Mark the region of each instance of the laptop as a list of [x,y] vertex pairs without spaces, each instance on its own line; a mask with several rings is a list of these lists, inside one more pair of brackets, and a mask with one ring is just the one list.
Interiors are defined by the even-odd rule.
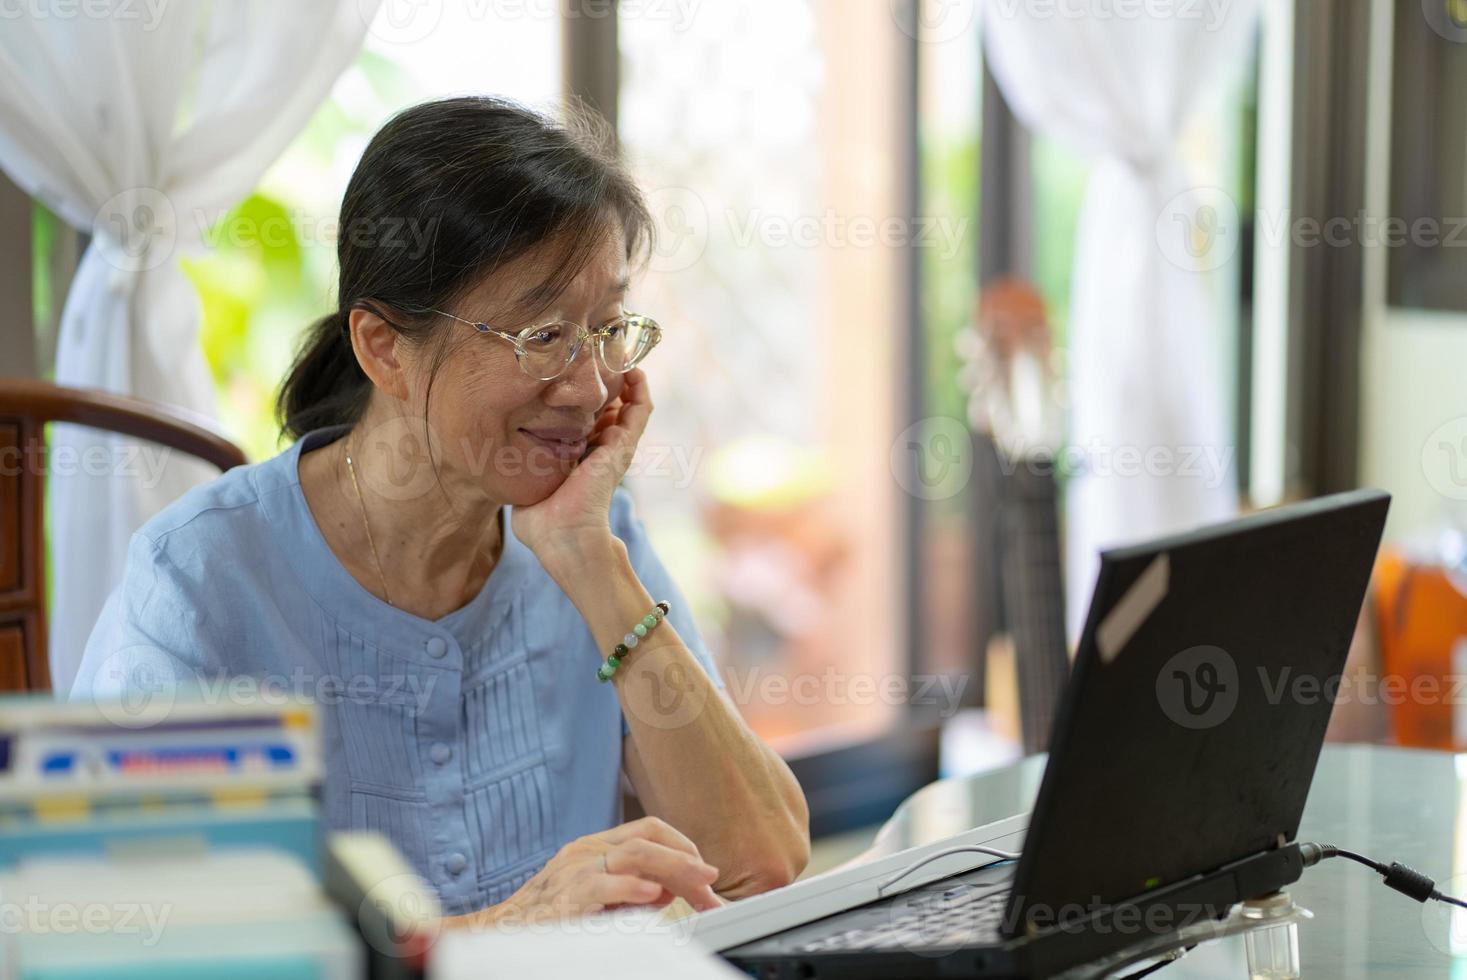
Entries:
[[1298,879],[1303,869],[1295,837],[1383,530],[1390,497],[1378,491],[1355,491],[1267,511],[1187,534],[1103,553],[1089,612],[1052,734],[1050,752],[1032,812],[701,914],[685,923],[694,939],[751,975],[763,978],[1043,977],[1125,952],[1192,924],[1222,918],[1239,902],[1272,894]]

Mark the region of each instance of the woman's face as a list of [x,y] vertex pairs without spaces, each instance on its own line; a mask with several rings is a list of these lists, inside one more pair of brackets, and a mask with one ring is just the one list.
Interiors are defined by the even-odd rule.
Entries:
[[[410,386],[421,415],[425,398],[437,477],[453,501],[470,505],[484,501],[522,506],[542,501],[557,489],[573,469],[601,411],[620,395],[624,377],[604,369],[588,341],[565,372],[551,381],[538,381],[520,369],[512,343],[457,321],[446,320],[437,326],[450,331],[436,375],[432,374],[437,343],[426,344],[412,366]],[[625,247],[619,233],[607,237],[583,270],[552,306],[531,318],[511,313],[517,299],[542,280],[544,255],[538,249],[505,266],[446,312],[516,333],[525,327],[562,319],[594,330],[620,314],[628,285]]]

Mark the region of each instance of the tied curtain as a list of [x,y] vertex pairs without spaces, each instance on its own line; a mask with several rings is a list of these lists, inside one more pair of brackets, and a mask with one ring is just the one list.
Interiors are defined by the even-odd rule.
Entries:
[[1236,0],[1227,4],[1149,4],[1124,10],[1111,0],[1078,0],[1057,4],[985,0],[983,26],[986,58],[1006,99],[1025,126],[1089,154],[1093,165],[1080,216],[1075,246],[1070,315],[1068,484],[1065,513],[1067,618],[1072,639],[1082,625],[1102,549],[1229,517],[1237,510],[1236,463],[1224,395],[1220,308],[1207,272],[1223,263],[1237,243],[1238,221],[1226,227],[1227,197],[1218,189],[1193,186],[1178,154],[1187,124],[1247,61],[1258,23],[1257,0]]
[[[266,169],[297,135],[357,54],[380,0],[319,0],[307,4],[277,0],[171,0],[167,3],[39,4],[23,17],[7,18],[0,33],[0,169],[74,228],[92,235],[64,304],[57,346],[56,380],[60,385],[103,389],[174,406],[208,420],[215,415],[213,385],[198,340],[198,298],[179,266],[180,254],[201,248],[209,221],[248,195]],[[92,625],[121,574],[130,534],[168,502],[215,474],[207,465],[171,455],[159,476],[127,463],[132,456],[119,439],[84,427],[55,425],[51,438],[53,458],[89,459],[91,466],[53,467],[47,478],[54,583],[50,620],[50,666],[55,692],[68,693]]]

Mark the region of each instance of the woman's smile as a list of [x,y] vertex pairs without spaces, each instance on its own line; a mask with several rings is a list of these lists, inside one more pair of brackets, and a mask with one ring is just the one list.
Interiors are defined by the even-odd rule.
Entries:
[[531,444],[547,449],[561,459],[579,459],[586,449],[591,430],[566,427],[518,428],[518,433],[526,437]]

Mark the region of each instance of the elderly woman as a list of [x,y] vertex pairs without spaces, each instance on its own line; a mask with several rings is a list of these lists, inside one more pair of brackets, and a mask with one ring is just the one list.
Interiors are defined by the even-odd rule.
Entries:
[[[184,679],[241,675],[307,685],[323,704],[328,824],[384,832],[438,892],[447,911],[481,921],[685,899],[698,909],[788,883],[808,860],[807,805],[787,766],[747,728],[721,692],[717,673],[685,605],[620,483],[653,409],[647,378],[638,367],[661,337],[655,321],[624,309],[630,262],[646,252],[650,218],[640,194],[595,126],[566,127],[502,100],[458,98],[415,106],[394,118],[372,139],[348,184],[340,215],[338,309],[313,327],[279,397],[284,431],[297,441],[273,460],[235,469],[177,501],[136,533],[124,576],[90,638],[74,696],[115,695],[118,684],[165,669]],[[623,773],[649,817],[620,825]]]

